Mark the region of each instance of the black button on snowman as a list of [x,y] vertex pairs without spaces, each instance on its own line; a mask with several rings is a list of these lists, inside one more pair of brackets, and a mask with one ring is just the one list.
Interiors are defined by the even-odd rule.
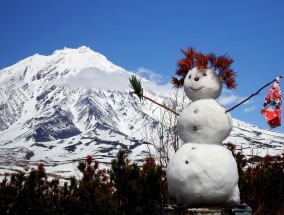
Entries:
[[236,161],[229,150],[221,144],[228,137],[232,128],[232,119],[230,114],[215,100],[220,96],[222,89],[222,83],[226,84],[229,89],[235,88],[235,73],[230,67],[234,60],[225,55],[218,57],[212,53],[205,55],[191,48],[184,52],[185,58],[181,59],[178,63],[177,75],[181,76],[181,79],[173,78],[172,83],[177,87],[183,86],[186,95],[192,102],[182,112],[178,117],[177,128],[179,136],[185,144],[173,155],[169,162],[167,169],[167,177],[169,193],[175,198],[177,204],[197,205],[238,204],[240,200],[238,184],[238,174]]

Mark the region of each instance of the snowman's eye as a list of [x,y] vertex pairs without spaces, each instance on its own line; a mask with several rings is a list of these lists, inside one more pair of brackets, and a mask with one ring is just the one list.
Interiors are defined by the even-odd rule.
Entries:
[[207,73],[205,72],[204,71],[203,76],[207,76]]
[[190,75],[189,74],[188,79],[191,79],[192,75]]

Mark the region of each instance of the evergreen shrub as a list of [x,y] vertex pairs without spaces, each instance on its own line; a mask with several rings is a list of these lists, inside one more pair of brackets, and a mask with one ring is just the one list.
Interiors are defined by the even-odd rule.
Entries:
[[[60,184],[59,179],[55,179],[49,180],[43,164],[40,164],[36,169],[32,169],[29,174],[20,171],[10,175],[6,175],[0,185],[0,214],[61,214],[65,215],[74,214],[116,215],[163,214],[163,204],[174,204],[167,191],[167,185],[165,172],[160,165],[156,165],[154,158],[148,156],[141,167],[136,163],[130,161],[125,150],[119,150],[116,159],[113,159],[109,170],[99,168],[99,162],[95,161],[91,156],[87,156],[85,161],[79,162],[78,169],[83,176],[78,180],[74,176],[70,178],[69,183]],[[266,155],[263,160],[255,164],[248,164],[247,160],[241,152],[237,152],[235,145],[229,143],[228,147],[231,151],[237,162],[239,174],[239,185],[241,198],[242,202],[252,207],[254,215],[260,215],[264,214],[275,215],[284,214],[284,153],[277,156]]]
[[241,200],[244,203],[248,204],[252,209],[254,215],[280,215],[284,214],[284,152],[280,155],[274,156],[266,155],[260,162],[256,163],[248,164],[247,160],[244,155],[240,152],[236,152],[236,145],[229,143],[228,147],[232,152],[236,160],[238,166],[239,176],[239,184]]
[[99,169],[99,162],[93,160],[92,156],[87,156],[86,160],[78,163],[77,169],[83,174],[79,180],[72,176],[69,183],[66,182],[61,186],[58,179],[49,180],[43,164],[40,164],[37,169],[32,169],[28,175],[21,171],[14,173],[10,176],[10,181],[7,173],[0,186],[0,214],[84,214],[106,215],[123,214],[128,215],[143,214],[162,214],[163,197],[167,195],[167,191],[165,178],[165,174],[161,167],[156,165],[153,158],[148,157],[141,168],[135,163],[131,164],[125,151],[119,150],[116,159],[112,160],[111,170]]

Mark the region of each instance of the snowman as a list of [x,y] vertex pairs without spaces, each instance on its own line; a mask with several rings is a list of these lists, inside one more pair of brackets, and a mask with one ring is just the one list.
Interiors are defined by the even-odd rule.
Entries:
[[177,204],[186,205],[209,205],[238,204],[240,200],[238,184],[238,173],[236,161],[229,150],[222,145],[222,141],[227,138],[231,131],[232,127],[232,119],[230,114],[215,100],[220,96],[222,89],[222,83],[225,83],[229,89],[235,88],[236,86],[234,77],[235,73],[230,67],[233,60],[225,55],[217,57],[212,53],[205,55],[191,48],[186,51],[181,51],[185,54],[185,58],[178,61],[178,69],[176,73],[182,77],[181,79],[173,78],[172,83],[177,87],[183,86],[186,96],[192,101],[187,108],[182,111],[178,118],[177,125],[177,130],[180,138],[185,144],[174,154],[170,160],[166,171],[168,184],[168,189],[171,196],[175,198]]

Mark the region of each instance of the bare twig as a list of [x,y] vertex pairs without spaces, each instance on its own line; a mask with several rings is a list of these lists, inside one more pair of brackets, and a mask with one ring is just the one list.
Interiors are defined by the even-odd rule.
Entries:
[[[248,97],[236,105],[229,109],[224,112],[226,113],[236,108],[250,99],[254,96],[259,94],[259,92],[268,86],[276,80],[274,78],[274,80],[268,83],[262,87],[256,92],[252,94]],[[279,78],[284,78],[281,76],[279,76]]]
[[[178,136],[176,127],[177,119],[177,115],[173,114],[169,111],[163,108],[159,112],[158,110],[158,114],[154,113],[153,118],[156,123],[155,128],[155,132],[147,132],[146,126],[144,128],[143,139],[150,143],[147,146],[151,145],[152,148],[148,147],[148,153],[154,157],[159,162],[161,166],[166,167],[170,159],[171,153],[176,152],[180,146],[180,142]],[[173,99],[170,99],[171,105],[175,111],[179,104],[183,104],[183,102],[178,102],[179,97],[178,96],[178,89],[175,94]]]

